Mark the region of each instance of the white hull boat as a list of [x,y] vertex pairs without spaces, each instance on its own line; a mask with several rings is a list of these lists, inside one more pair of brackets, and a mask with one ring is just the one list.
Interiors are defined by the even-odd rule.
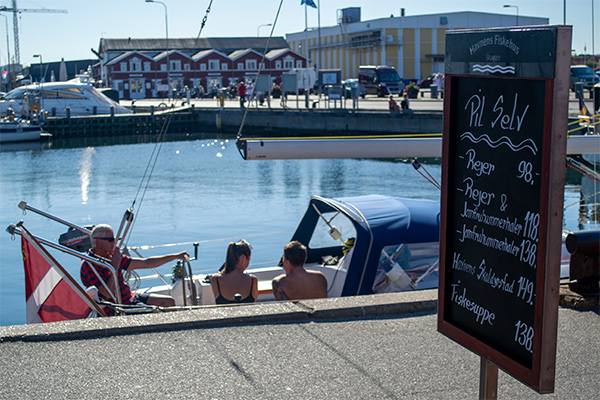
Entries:
[[2,121],[0,124],[0,143],[24,142],[40,140],[42,131],[40,125],[27,122],[11,121]]

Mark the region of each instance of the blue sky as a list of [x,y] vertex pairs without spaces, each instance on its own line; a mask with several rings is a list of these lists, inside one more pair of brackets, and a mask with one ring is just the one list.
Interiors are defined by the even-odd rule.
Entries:
[[[44,62],[59,61],[63,56],[66,60],[95,58],[89,48],[97,49],[100,38],[149,38],[165,36],[165,20],[164,7],[160,4],[151,4],[141,0],[17,0],[17,8],[22,9],[66,9],[68,14],[21,12],[19,19],[21,64],[39,64],[39,58],[34,58],[33,54],[41,54]],[[464,10],[516,15],[516,7],[504,8],[505,4],[516,5],[520,16],[548,17],[551,24],[562,24],[564,0],[506,0],[454,1],[352,0],[320,0],[320,12],[321,26],[336,25],[337,10],[348,7],[361,7],[362,20],[388,17],[392,14],[398,17],[401,8],[405,8],[407,15],[431,14]],[[201,37],[256,36],[259,29],[261,36],[268,36],[271,27],[259,25],[273,23],[280,0],[213,0],[212,9]],[[600,0],[567,0],[566,23],[574,26],[572,47],[578,53],[592,53],[592,16],[595,16],[595,35],[594,49],[596,54],[600,53]],[[167,7],[170,38],[197,37],[202,19],[210,0],[162,0]],[[280,15],[274,31],[274,36],[283,36],[287,33],[305,30],[304,6],[300,6],[300,0],[284,0]],[[7,59],[5,18],[0,17],[0,64],[5,64]],[[11,50],[14,57],[12,13],[0,13],[7,16]],[[317,27],[317,10],[309,8],[308,17],[308,27]],[[12,0],[0,0],[0,6],[12,7]]]

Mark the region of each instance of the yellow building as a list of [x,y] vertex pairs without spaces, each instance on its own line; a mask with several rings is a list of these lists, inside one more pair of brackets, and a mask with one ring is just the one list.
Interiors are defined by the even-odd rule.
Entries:
[[[360,21],[360,7],[345,8],[338,11],[338,25],[287,34],[286,39],[291,49],[305,57],[307,48],[309,62],[312,68],[325,69],[342,69],[342,79],[357,78],[359,65],[381,65],[394,66],[403,79],[420,80],[436,72],[444,72],[445,31],[455,29],[502,27],[515,26],[518,22],[515,15],[497,14],[477,12],[458,12],[438,14],[381,18],[367,21]],[[519,25],[548,25],[549,18],[518,16]]]

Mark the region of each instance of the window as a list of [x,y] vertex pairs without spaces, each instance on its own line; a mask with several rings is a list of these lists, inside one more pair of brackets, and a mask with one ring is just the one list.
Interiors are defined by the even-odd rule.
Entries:
[[191,67],[190,69],[190,65],[191,64],[187,63],[185,64],[184,65],[184,70],[186,71],[190,71]]
[[293,58],[288,56],[284,60],[284,69],[289,70],[294,68],[294,62]]
[[120,65],[120,70],[123,72],[127,71],[127,62],[121,62]]
[[201,71],[205,71],[207,70],[207,66],[206,63],[201,63],[200,65],[200,69]]
[[237,69],[240,70],[244,70],[244,63],[237,63]]
[[246,60],[246,69],[249,70],[256,70],[257,68],[257,61],[255,60]]
[[181,61],[179,60],[171,60],[171,70],[176,71],[180,71],[181,69]]
[[228,66],[227,63],[222,63],[221,66],[221,70],[225,70],[224,71],[228,70]]
[[263,70],[265,69],[265,64],[261,62],[260,65],[260,69]]
[[167,71],[167,67],[166,64],[161,64],[160,66],[160,70],[163,71]]
[[302,62],[302,60],[296,60],[296,68],[301,68],[303,67]]
[[209,60],[208,62],[208,66],[209,70],[213,71],[218,70],[219,70],[219,60]]
[[130,60],[130,71],[134,72],[138,72],[141,71],[141,62],[139,58],[134,58]]
[[278,69],[282,69],[282,62],[281,60],[277,60],[275,63],[275,68]]
[[144,62],[144,71],[151,71],[151,63],[149,62]]

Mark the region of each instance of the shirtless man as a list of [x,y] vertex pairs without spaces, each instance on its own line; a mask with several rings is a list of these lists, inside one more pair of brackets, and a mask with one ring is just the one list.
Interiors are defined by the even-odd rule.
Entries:
[[327,281],[325,275],[318,271],[305,270],[304,265],[307,255],[306,247],[298,241],[293,241],[284,246],[283,265],[286,274],[275,277],[272,283],[273,291],[276,300],[294,300],[320,298],[327,298]]

